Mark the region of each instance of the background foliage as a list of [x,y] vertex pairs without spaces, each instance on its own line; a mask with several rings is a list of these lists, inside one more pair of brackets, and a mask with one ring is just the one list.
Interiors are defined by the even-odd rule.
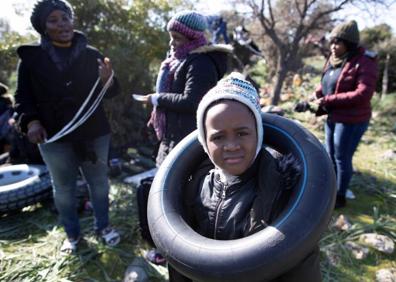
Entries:
[[[122,89],[122,94],[113,99],[105,101],[105,107],[108,113],[113,132],[113,147],[121,148],[140,143],[147,143],[150,133],[145,126],[150,110],[142,107],[141,103],[134,102],[131,98],[131,93],[151,93],[154,87],[156,75],[160,62],[165,58],[169,39],[165,28],[170,12],[174,12],[178,6],[189,7],[189,2],[181,0],[168,1],[158,0],[151,1],[135,0],[131,6],[130,1],[122,0],[107,1],[103,0],[89,0],[85,1],[69,0],[75,11],[75,28],[84,32],[87,36],[89,44],[95,47],[111,60]],[[16,48],[21,44],[39,40],[35,35],[22,36],[14,32],[6,32],[0,35],[0,80],[15,89],[15,72],[17,63]]]
[[107,100],[105,104],[113,132],[113,147],[121,147],[139,143],[147,140],[145,122],[149,112],[142,107],[141,103],[134,102],[131,98],[131,93],[152,93],[156,71],[160,61],[165,57],[168,39],[164,27],[172,7],[168,1],[133,1],[133,5],[127,5],[126,1],[98,1],[94,0],[86,1],[71,0],[71,4],[75,7],[76,21],[76,28],[82,30],[87,36],[91,45],[97,48],[106,56],[110,58],[121,86],[122,94],[112,100]]

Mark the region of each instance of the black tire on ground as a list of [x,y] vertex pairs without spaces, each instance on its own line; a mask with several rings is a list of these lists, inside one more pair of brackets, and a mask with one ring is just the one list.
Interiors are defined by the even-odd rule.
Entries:
[[23,164],[19,165],[0,167],[0,213],[6,213],[11,212],[47,199],[51,197],[52,193],[50,175],[45,165],[32,165]]
[[190,228],[181,216],[181,203],[180,192],[186,180],[196,166],[206,157],[197,139],[196,132],[192,133],[176,146],[158,170],[150,192],[148,206],[148,219],[151,235],[156,245],[173,267],[186,276],[199,281],[254,281],[274,278],[290,269],[309,253],[318,242],[322,233],[326,229],[333,209],[336,191],[335,178],[332,163],[322,145],[311,133],[296,123],[280,116],[263,113],[264,133],[264,144],[283,154],[292,153],[302,164],[302,175],[285,209],[272,225],[259,232],[241,239],[221,241],[209,239],[198,234]]
[[4,164],[6,163],[8,158],[9,158],[9,152],[4,152],[6,153],[2,153],[0,156],[0,165]]

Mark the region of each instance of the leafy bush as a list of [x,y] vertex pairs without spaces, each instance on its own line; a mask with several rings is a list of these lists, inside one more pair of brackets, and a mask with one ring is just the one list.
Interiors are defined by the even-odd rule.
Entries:
[[147,144],[147,137],[146,122],[148,118],[148,109],[143,108],[141,104],[133,101],[131,97],[131,93],[152,93],[156,74],[159,64],[165,56],[168,43],[168,37],[164,27],[172,7],[167,1],[133,1],[133,5],[127,5],[122,1],[86,1],[70,0],[75,9],[76,19],[76,28],[82,30],[87,36],[89,43],[100,50],[103,54],[111,59],[117,77],[121,85],[122,92],[119,96],[105,102],[105,107],[108,114],[113,133],[112,140],[114,147],[120,148],[144,142]]

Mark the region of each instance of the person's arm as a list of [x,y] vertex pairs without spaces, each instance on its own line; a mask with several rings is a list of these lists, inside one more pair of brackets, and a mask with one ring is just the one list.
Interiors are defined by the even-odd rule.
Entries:
[[[113,70],[112,64],[110,59],[101,55],[100,54],[100,58],[97,59],[98,65],[98,74],[101,80],[101,84],[103,87],[110,77]],[[116,77],[114,76],[113,76],[110,87],[107,90],[106,94],[103,98],[111,98],[119,94],[120,92],[120,86],[118,81]]]
[[39,120],[38,109],[37,111],[36,103],[32,91],[32,85],[30,75],[28,69],[26,65],[23,61],[19,61],[17,69],[18,78],[17,81],[17,86],[15,96],[15,110],[19,117],[19,126],[24,133],[28,132],[27,131],[27,124],[34,120]]
[[213,87],[216,85],[218,78],[216,67],[212,61],[208,56],[197,56],[189,65],[187,70],[185,87],[183,93],[178,94],[172,93],[160,93],[158,100],[158,104],[161,108],[165,108],[167,110],[183,113],[189,113],[194,114],[202,97]]
[[[309,101],[312,102],[316,99],[319,99],[323,97],[324,96],[322,90],[322,83],[320,82],[317,86],[312,96],[310,98],[309,96]],[[321,79],[323,78],[323,75],[328,67],[329,63],[329,62],[328,58],[323,68]]]
[[33,89],[28,69],[26,65],[21,60],[18,65],[18,76],[17,87],[15,97],[15,110],[19,116],[18,123],[21,131],[27,134],[29,141],[33,143],[42,143],[47,138],[47,134],[45,129],[41,123],[39,117],[35,99],[33,95],[32,90]]
[[310,97],[309,100],[312,101],[316,98],[318,99],[323,97],[324,96],[322,92],[322,87],[321,82],[317,87],[314,93],[313,97]]
[[335,107],[340,108],[349,108],[361,104],[367,104],[372,97],[375,90],[378,74],[377,65],[376,61],[372,59],[367,57],[363,57],[360,61],[358,67],[352,70],[357,72],[356,75],[356,88],[351,91],[340,93],[335,94],[337,95],[327,95],[321,99],[320,106],[327,108],[331,108]]

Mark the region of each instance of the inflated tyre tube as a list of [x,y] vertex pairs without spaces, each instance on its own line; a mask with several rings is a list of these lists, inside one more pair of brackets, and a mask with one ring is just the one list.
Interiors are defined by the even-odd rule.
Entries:
[[6,166],[0,168],[0,213],[5,213],[19,209],[29,205],[31,205],[48,198],[52,195],[50,175],[45,165],[35,165],[21,164],[19,165]]
[[264,145],[270,147],[283,154],[291,153],[302,163],[302,175],[291,196],[290,200],[282,213],[269,227],[247,237],[235,240],[215,240],[204,237],[195,232],[184,220],[181,215],[181,191],[188,177],[205,157],[204,153],[197,139],[197,133],[193,132],[181,141],[172,151],[158,170],[151,188],[148,204],[148,219],[151,235],[157,247],[165,256],[170,264],[181,273],[195,281],[254,281],[274,278],[292,268],[314,248],[328,224],[334,205],[336,190],[335,177],[332,163],[322,145],[310,132],[295,122],[279,116],[263,113],[264,135]]

